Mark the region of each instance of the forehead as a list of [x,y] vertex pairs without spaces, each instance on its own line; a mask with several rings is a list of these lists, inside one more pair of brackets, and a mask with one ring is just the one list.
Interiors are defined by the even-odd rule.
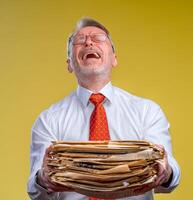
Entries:
[[99,33],[104,33],[106,32],[101,29],[97,27],[93,26],[86,26],[88,27],[84,27],[79,30],[76,34],[84,34]]

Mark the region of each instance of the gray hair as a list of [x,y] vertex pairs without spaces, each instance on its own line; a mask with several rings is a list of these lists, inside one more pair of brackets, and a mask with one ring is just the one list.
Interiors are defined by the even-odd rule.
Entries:
[[109,39],[110,40],[113,52],[115,52],[115,49],[111,38],[110,35],[109,31],[100,23],[97,21],[90,18],[83,18],[81,19],[77,22],[77,24],[75,30],[70,36],[67,43],[67,54],[68,58],[71,56],[72,46],[73,39],[76,34],[80,29],[88,26],[92,26],[102,29],[107,35],[107,36]]

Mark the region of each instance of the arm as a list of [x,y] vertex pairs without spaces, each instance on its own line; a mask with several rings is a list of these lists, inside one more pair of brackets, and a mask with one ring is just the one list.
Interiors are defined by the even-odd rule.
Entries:
[[143,123],[144,139],[152,142],[159,145],[159,147],[164,149],[165,153],[165,158],[164,156],[163,162],[158,163],[158,176],[155,183],[156,185],[155,192],[159,192],[166,193],[170,192],[179,184],[180,176],[180,170],[178,165],[172,154],[171,137],[170,139],[169,128],[169,124],[163,112],[160,107],[156,104],[150,101],[148,105],[145,110],[145,114],[144,116]]
[[41,168],[38,172],[37,177],[37,183],[44,188],[48,190],[47,191],[51,193],[52,192],[59,192],[72,191],[74,190],[70,190],[70,189],[55,183],[51,182],[49,175],[50,171],[49,167],[47,163],[48,157],[48,155],[52,148],[52,146],[51,146],[47,148],[44,156],[43,163]]
[[[32,128],[31,142],[30,153],[30,176],[28,182],[28,193],[31,199],[34,200],[50,200],[57,199],[59,195],[59,191],[62,189],[60,188],[51,187],[54,186],[49,182],[48,177],[46,165],[46,160],[49,149],[46,151],[47,148],[51,145],[51,141],[57,140],[57,138],[55,134],[51,131],[50,125],[49,116],[47,112],[43,112],[39,117],[34,124]],[[60,189],[60,190],[57,191],[57,189]]]

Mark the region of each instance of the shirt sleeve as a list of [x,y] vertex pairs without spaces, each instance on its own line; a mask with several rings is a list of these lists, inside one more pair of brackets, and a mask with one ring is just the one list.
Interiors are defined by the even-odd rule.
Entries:
[[143,123],[144,139],[152,142],[156,144],[159,144],[163,145],[168,155],[168,161],[172,169],[173,173],[173,175],[171,181],[167,187],[161,186],[157,187],[155,190],[156,193],[168,193],[172,191],[179,183],[180,177],[180,169],[177,162],[172,154],[172,148],[171,139],[169,131],[170,126],[166,117],[161,108],[155,103],[151,101],[149,101],[146,105],[145,109],[144,110],[144,119]]
[[56,200],[59,194],[60,193],[56,192],[51,193],[47,190],[39,185],[36,180],[37,178],[37,173],[40,168],[41,168],[46,148],[51,145],[51,141],[56,140],[56,136],[54,135],[50,129],[49,122],[49,116],[47,112],[43,112],[38,118],[35,122],[32,128],[31,136],[30,157],[30,176],[28,182],[27,189],[29,196],[32,200]]

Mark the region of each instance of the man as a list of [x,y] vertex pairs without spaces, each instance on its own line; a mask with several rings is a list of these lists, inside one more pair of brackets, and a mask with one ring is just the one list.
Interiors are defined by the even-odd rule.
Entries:
[[[108,122],[107,126],[108,138],[112,140],[147,140],[156,144],[165,151],[166,155],[163,161],[159,163],[158,171],[158,175],[155,181],[155,192],[170,192],[179,184],[180,171],[178,165],[172,155],[170,136],[168,131],[169,125],[165,116],[160,107],[155,103],[149,100],[132,95],[116,87],[112,86],[111,81],[111,76],[112,68],[117,65],[117,61],[113,44],[108,31],[103,25],[96,21],[88,18],[82,18],[79,22],[74,33],[70,37],[68,43],[68,58],[67,62],[69,72],[74,72],[78,81],[78,89],[62,100],[40,114],[32,129],[31,148],[31,173],[28,184],[28,192],[31,199],[36,200],[67,200],[86,200],[90,198],[74,192],[70,189],[50,182],[46,162],[47,155],[52,141],[57,140],[86,141],[90,139],[98,139],[90,134],[92,129],[90,124],[93,112],[96,108],[91,99],[92,95],[100,95],[104,97],[101,107],[105,113],[105,118]],[[143,188],[144,194],[139,196],[123,198],[121,199],[140,200],[149,200],[153,199],[153,191],[148,191],[148,188]],[[102,137],[98,135],[100,141]]]

